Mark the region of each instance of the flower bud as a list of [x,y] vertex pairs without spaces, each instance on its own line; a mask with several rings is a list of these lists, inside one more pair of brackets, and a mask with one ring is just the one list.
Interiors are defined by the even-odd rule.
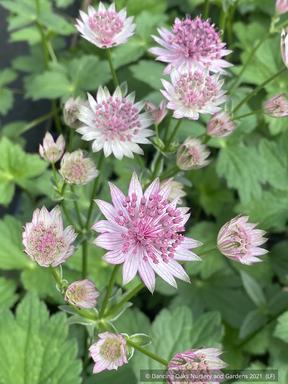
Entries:
[[276,0],[275,9],[276,7],[276,13],[280,15],[286,13],[288,10],[288,0]]
[[92,180],[97,177],[98,173],[99,173],[95,166],[93,161],[89,158],[85,158],[83,153],[80,149],[71,153],[65,153],[63,157],[61,162],[60,173],[67,183],[72,184],[82,185],[86,184]]
[[216,114],[215,114],[208,123],[207,130],[208,135],[212,136],[213,137],[225,137],[229,135],[234,131],[235,127],[234,123],[226,112],[220,112]]
[[285,94],[280,94],[274,96],[265,102],[263,106],[264,110],[265,113],[270,116],[273,117],[279,118],[280,117],[284,117],[288,116],[288,100]]
[[99,339],[97,342],[90,346],[89,351],[92,358],[95,364],[93,369],[93,373],[98,373],[104,370],[108,370],[117,369],[128,362],[127,357],[127,348],[126,339],[120,334],[114,334],[109,332],[106,332],[98,334]]
[[65,293],[65,300],[71,304],[76,306],[80,308],[87,308],[85,309],[94,308],[96,305],[97,299],[100,293],[96,289],[94,283],[87,279],[84,280],[76,281],[69,285]]
[[47,161],[54,163],[58,161],[62,156],[64,152],[65,146],[65,141],[63,135],[60,135],[55,142],[52,136],[49,132],[47,132],[44,137],[43,141],[43,145],[39,144],[39,152],[41,157]]
[[282,59],[285,66],[288,67],[288,32],[287,34],[288,29],[286,28],[287,29],[283,29],[281,35],[281,39],[280,44]]
[[182,204],[183,202],[182,198],[186,196],[186,193],[185,193],[183,184],[179,182],[174,180],[171,178],[172,179],[164,180],[161,182],[160,187],[164,188],[165,187],[167,186],[169,188],[169,192],[168,199],[170,202],[177,200],[178,205],[179,204]]
[[158,107],[153,103],[148,101],[146,102],[145,103],[145,107],[146,111],[150,114],[155,125],[159,125],[168,113],[167,106],[167,102],[163,100]]
[[86,105],[85,101],[82,101],[79,97],[75,98],[72,97],[68,99],[64,105],[63,112],[63,119],[65,124],[70,127],[76,129],[80,127],[81,123],[78,118],[81,106]]
[[266,254],[267,250],[259,247],[268,240],[264,237],[265,233],[263,230],[255,229],[256,225],[248,222],[249,218],[246,216],[237,216],[225,224],[219,231],[217,239],[217,246],[221,253],[232,260],[237,261],[243,264],[249,265],[256,262],[260,262],[259,256]]
[[55,267],[63,263],[66,259],[72,255],[74,251],[74,247],[72,244],[76,238],[76,235],[72,227],[63,228],[63,220],[61,214],[60,207],[55,207],[50,213],[44,206],[40,209],[36,209],[33,214],[32,222],[25,225],[23,236],[23,244],[25,248],[25,252],[38,264],[43,267],[48,267],[50,266]]
[[179,146],[177,153],[177,166],[182,170],[186,170],[198,169],[205,166],[210,162],[207,159],[210,153],[210,152],[205,145],[201,143],[201,141],[195,138],[190,138],[186,139],[184,143]]

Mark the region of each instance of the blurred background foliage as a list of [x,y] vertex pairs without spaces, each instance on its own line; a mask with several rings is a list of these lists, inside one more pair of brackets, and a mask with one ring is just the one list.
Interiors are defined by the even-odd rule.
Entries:
[[[279,368],[279,384],[288,383],[288,284],[288,132],[288,118],[276,119],[262,115],[261,107],[264,100],[288,89],[288,75],[284,72],[236,112],[238,116],[256,110],[261,112],[239,119],[236,131],[226,139],[209,139],[213,160],[206,168],[179,174],[177,178],[185,187],[185,202],[191,209],[188,234],[206,244],[199,250],[204,261],[187,264],[192,284],[180,283],[177,291],[159,280],[154,296],[144,290],[134,300],[135,308],[127,310],[117,323],[117,328],[124,333],[145,332],[152,335],[153,343],[149,348],[165,358],[171,357],[173,353],[193,347],[223,346],[225,360],[231,369],[254,368]],[[56,309],[63,302],[47,269],[38,268],[24,253],[21,238],[22,226],[38,205],[55,206],[58,197],[51,185],[51,172],[44,161],[36,154],[45,130],[63,132],[72,149],[80,147],[89,151],[89,145],[70,133],[71,129],[65,126],[61,116],[62,104],[71,96],[84,96],[87,91],[94,94],[98,86],[106,84],[113,89],[108,65],[102,52],[78,36],[74,26],[79,8],[87,6],[90,1],[56,0],[0,0],[2,21],[9,34],[9,43],[18,47],[17,54],[0,73],[0,113],[1,117],[0,140],[0,202],[3,214],[0,225],[0,381],[6,384],[80,383],[81,361],[84,347],[81,343],[82,329],[77,325],[68,326],[67,317]],[[288,23],[288,17],[275,18],[275,0],[145,0],[116,0],[117,8],[127,6],[129,14],[135,16],[137,27],[136,34],[124,45],[113,49],[112,58],[121,82],[126,80],[130,91],[136,90],[136,98],[159,102],[163,64],[156,62],[148,51],[152,44],[151,36],[161,26],[171,26],[175,17],[208,15],[222,32],[223,38],[233,52],[228,58],[234,65],[226,79],[230,109],[283,66],[279,48],[281,28]],[[215,243],[218,229],[228,219],[241,212],[246,214],[262,228],[269,232],[269,254],[263,258],[263,262],[249,267],[236,264],[231,269],[220,253],[210,248]],[[153,146],[145,147],[145,156],[137,161],[108,159],[100,177],[104,181],[112,179],[125,191],[133,170],[144,177],[153,155]],[[136,352],[129,365],[120,368],[117,374],[110,372],[88,378],[88,384],[138,383],[140,369],[160,368],[155,362]],[[105,288],[110,272],[108,265],[101,259],[103,251],[89,244],[89,275],[100,291]],[[186,121],[182,125],[176,140],[181,143],[188,135],[199,136],[205,132],[207,119],[201,118],[198,122]],[[65,277],[70,280],[80,278],[81,256],[78,251],[64,266]],[[73,199],[77,198],[82,210],[88,209],[92,185],[76,188],[76,196],[66,196],[72,209]],[[159,130],[161,135],[175,124],[167,117]],[[20,115],[21,105],[29,105],[33,112]],[[107,196],[107,183],[105,182],[98,196]],[[175,164],[175,155],[167,157],[167,164]]]

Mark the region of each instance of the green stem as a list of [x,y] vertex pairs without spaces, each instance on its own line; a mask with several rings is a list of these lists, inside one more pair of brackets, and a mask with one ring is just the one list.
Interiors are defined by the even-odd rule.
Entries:
[[[80,227],[83,227],[83,223],[81,215],[80,210],[78,203],[75,199],[75,195],[73,198],[74,209],[75,209],[78,221]],[[73,185],[71,185],[71,190],[74,195],[75,193],[75,189]]]
[[171,168],[162,173],[161,172],[160,179],[163,180],[167,179],[171,177],[172,177],[179,172],[179,169],[177,165],[176,165]]
[[116,72],[113,66],[111,54],[111,52],[109,48],[106,49],[107,57],[110,69],[112,75],[113,81],[115,88],[120,85],[119,84],[119,83]]
[[277,73],[270,77],[262,83],[257,87],[243,99],[239,102],[233,110],[232,113],[234,113],[238,110],[254,96],[261,90],[269,83],[275,79],[279,76],[285,71],[288,69],[285,67],[282,68],[282,69],[277,72]]
[[259,114],[257,113],[264,111],[261,109],[257,110],[255,110],[248,113],[233,117],[232,121],[233,120],[238,120],[252,115]]
[[[86,225],[86,229],[89,229],[90,225],[90,222],[92,215],[94,207],[94,199],[97,192],[100,181],[100,176],[98,175],[95,180],[93,186],[90,200],[90,204],[87,215]],[[98,161],[97,168],[100,174],[104,158],[104,155],[102,151],[101,153]]]
[[111,308],[114,311],[112,312],[117,312],[117,310],[122,308],[125,303],[127,302],[136,295],[140,291],[144,288],[144,284],[142,282],[135,286],[135,287],[124,294],[121,299],[115,306]]
[[47,120],[53,116],[52,112],[45,114],[26,124],[22,130],[21,133],[23,133],[34,127]]
[[88,263],[88,244],[87,240],[84,240],[82,244],[82,277],[84,280],[87,276],[87,275],[88,267],[87,269]]
[[99,314],[100,319],[105,313],[105,311],[109,301],[109,299],[112,293],[114,284],[119,267],[119,265],[115,265],[112,272],[107,289],[106,294],[103,301]]
[[52,111],[54,119],[55,126],[58,134],[60,135],[62,133],[62,129],[60,117],[59,118],[57,104],[56,100],[52,100]]
[[158,149],[155,155],[154,162],[153,160],[154,164],[154,169],[151,176],[151,180],[153,180],[157,175],[158,177],[161,162],[162,158],[161,153]]
[[265,35],[262,39],[258,41],[258,42],[255,46],[251,51],[245,63],[242,67],[238,75],[233,83],[232,83],[228,89],[228,93],[232,94],[235,89],[238,85],[242,77],[248,66],[252,60],[255,54],[260,47],[266,40],[269,36],[270,35]]
[[173,131],[168,140],[165,146],[166,146],[166,149],[169,148],[170,145],[177,133],[181,124],[182,120],[183,119],[179,119],[175,126]]
[[211,0],[205,0],[204,7],[203,15],[204,19],[207,19],[209,15],[210,1]]
[[150,358],[158,362],[166,367],[168,366],[169,362],[161,357],[152,352],[151,352],[134,342],[128,339],[126,339],[127,343],[132,347],[136,349]]

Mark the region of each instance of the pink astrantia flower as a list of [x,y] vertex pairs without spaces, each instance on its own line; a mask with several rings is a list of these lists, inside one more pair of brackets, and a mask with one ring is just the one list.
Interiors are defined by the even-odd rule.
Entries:
[[235,127],[235,125],[228,114],[227,113],[223,111],[224,112],[219,112],[213,116],[212,117],[208,123],[207,130],[208,135],[212,136],[213,137],[225,137],[229,135],[234,131]]
[[146,111],[150,114],[155,125],[159,125],[168,113],[167,106],[167,102],[163,100],[162,100],[158,108],[154,103],[150,102],[149,101],[145,102],[145,107]]
[[80,15],[81,19],[77,19],[76,27],[81,34],[81,36],[93,44],[100,48],[108,48],[125,43],[134,33],[135,29],[135,25],[133,22],[133,17],[127,17],[126,9],[123,9],[119,12],[116,11],[114,2],[111,4],[108,9],[100,2],[97,10],[90,6],[88,8],[88,14],[87,14],[80,10]]
[[219,105],[223,104],[226,100],[225,91],[221,89],[223,84],[223,80],[219,80],[219,75],[210,75],[207,70],[197,69],[189,69],[186,67],[182,67],[177,70],[173,70],[171,74],[171,80],[172,84],[165,80],[161,80],[165,89],[161,91],[164,96],[168,101],[167,108],[173,110],[173,117],[180,119],[185,117],[189,119],[195,120],[199,119],[199,114],[213,114],[219,111],[220,109]]
[[64,152],[65,148],[65,141],[63,135],[60,135],[55,142],[52,136],[49,132],[47,132],[44,137],[43,141],[43,145],[39,145],[39,152],[41,157],[50,162],[53,163],[57,162],[62,156]]
[[182,170],[189,171],[187,170],[198,169],[204,167],[209,164],[209,160],[207,158],[209,157],[210,153],[206,145],[202,144],[200,140],[196,138],[188,137],[184,142],[184,143],[180,145],[177,151],[177,157],[176,162],[178,167]]
[[120,334],[114,334],[109,332],[106,332],[98,334],[99,339],[97,342],[90,346],[89,351],[92,358],[95,363],[93,370],[93,373],[98,373],[104,370],[117,370],[121,366],[128,362],[127,357],[127,350],[126,341],[124,337]]
[[288,12],[288,0],[276,0],[276,5],[275,3],[276,11],[279,14],[283,14],[287,12]]
[[56,207],[49,212],[44,206],[40,209],[36,209],[33,214],[32,222],[26,224],[23,233],[23,243],[25,248],[25,252],[38,264],[44,267],[48,267],[50,266],[55,267],[63,263],[66,259],[72,255],[74,251],[74,247],[72,244],[77,237],[71,225],[64,229],[60,208]]
[[[183,383],[183,379],[179,380],[179,377],[181,377],[181,371],[184,375],[194,374],[196,379],[199,374],[199,380],[190,380],[184,382],[187,383],[197,382],[197,384],[206,384],[210,383],[217,384],[220,382],[217,378],[215,382],[215,374],[218,372],[219,375],[221,369],[227,366],[218,356],[223,352],[217,348],[204,348],[200,349],[192,349],[185,352],[178,353],[173,357],[169,363],[168,368],[168,384],[178,384]],[[200,375],[204,375],[209,378],[209,374],[212,380],[206,380],[202,381],[200,378]]]
[[137,174],[133,173],[127,197],[114,185],[110,183],[110,188],[113,205],[101,200],[95,200],[107,220],[101,220],[94,225],[93,229],[101,234],[95,240],[96,245],[108,250],[104,258],[110,264],[123,264],[123,284],[129,283],[135,276],[137,272],[149,290],[153,292],[155,285],[155,273],[174,287],[177,286],[174,277],[184,280],[189,281],[188,275],[178,261],[192,261],[200,258],[189,250],[202,244],[190,238],[183,236],[184,226],[189,217],[188,208],[176,208],[176,201],[170,203],[167,199],[169,195],[169,186],[161,187],[158,178],[143,193]]
[[67,183],[71,184],[84,185],[97,177],[99,173],[95,166],[94,162],[89,158],[84,157],[84,153],[80,150],[78,150],[71,153],[66,153],[63,157],[61,162],[60,173]]
[[217,73],[222,73],[226,71],[223,69],[232,65],[222,58],[232,52],[224,47],[226,44],[221,41],[220,34],[216,30],[214,25],[207,20],[203,20],[199,17],[192,19],[188,17],[182,20],[176,18],[172,31],[163,28],[157,29],[160,37],[152,36],[153,38],[161,47],[155,47],[149,50],[157,56],[157,60],[168,63],[164,73],[170,73],[173,68],[177,68],[183,64],[195,67],[200,66],[207,69],[212,72]]
[[281,53],[282,59],[285,66],[288,67],[288,29],[286,28],[282,30],[281,35],[281,39],[280,43]]
[[256,224],[248,223],[249,217],[245,216],[237,216],[225,224],[220,230],[218,234],[217,243],[219,249],[221,253],[231,259],[239,262],[243,264],[249,265],[256,262],[260,262],[259,256],[266,255],[267,251],[259,246],[263,244],[268,240],[264,236],[266,231],[256,229]]
[[287,117],[288,115],[288,100],[286,95],[284,94],[279,94],[274,96],[265,102],[263,108],[264,106],[264,112],[269,115],[269,116],[278,118],[281,117]]
[[95,308],[96,304],[99,293],[96,289],[95,285],[91,280],[86,279],[84,280],[76,281],[70,284],[67,289],[65,293],[65,300],[71,304],[76,306],[80,308]]
[[117,87],[113,95],[111,96],[108,89],[100,87],[98,90],[96,101],[92,96],[88,94],[89,106],[82,106],[80,111],[79,120],[84,124],[76,131],[83,135],[82,139],[88,141],[93,140],[92,149],[95,153],[103,148],[105,157],[108,157],[112,152],[117,159],[122,159],[124,155],[133,159],[133,153],[143,154],[143,151],[138,144],[147,144],[151,142],[146,138],[154,134],[152,130],[146,129],[153,123],[148,113],[140,113],[144,106],[144,102],[140,102],[134,103],[135,94],[123,95],[120,87]]

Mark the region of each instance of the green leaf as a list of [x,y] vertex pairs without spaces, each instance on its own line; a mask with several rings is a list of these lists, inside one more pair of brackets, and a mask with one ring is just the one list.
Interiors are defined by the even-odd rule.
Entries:
[[13,196],[15,183],[25,188],[27,180],[35,177],[41,174],[47,167],[47,163],[44,161],[37,155],[26,154],[19,145],[13,144],[10,140],[5,137],[3,137],[0,142],[0,152],[2,157],[0,167],[0,203],[4,204],[8,204],[11,200]]
[[158,90],[162,86],[161,79],[163,76],[164,65],[156,62],[145,60],[141,60],[140,62],[135,65],[129,67],[131,68],[129,68],[133,75],[136,79],[148,84],[150,87]]
[[0,114],[4,115],[8,113],[11,108],[12,108],[14,99],[13,94],[11,90],[7,88],[0,88]]
[[51,13],[42,12],[39,18],[39,22],[45,26],[48,30],[60,35],[67,36],[72,34],[75,32],[75,28],[72,23],[71,23],[67,21],[61,16],[57,14],[51,12]]
[[225,178],[229,187],[237,189],[241,200],[244,204],[248,202],[253,198],[259,198],[261,195],[261,182],[263,182],[262,164],[261,159],[257,150],[255,147],[249,147],[242,145],[233,145],[222,148],[217,161],[216,168],[218,175]]
[[33,100],[46,99],[53,99],[63,97],[69,97],[74,89],[73,85],[70,81],[65,73],[50,70],[38,75],[27,78],[25,84],[26,88],[27,96],[32,98]]
[[259,329],[265,325],[267,321],[267,316],[262,313],[259,309],[255,309],[248,313],[243,322],[240,329],[240,339],[244,339],[248,336],[252,334]]
[[74,3],[74,0],[55,0],[56,6],[60,8],[65,8],[69,6]]
[[14,305],[18,297],[19,296],[15,293],[16,289],[16,284],[13,280],[9,280],[5,278],[0,277],[0,312],[3,310],[8,309]]
[[33,262],[29,258],[23,251],[23,246],[22,242],[21,235],[23,229],[21,223],[17,220],[11,216],[5,216],[4,219],[0,220],[0,245],[1,243],[0,252],[0,268],[6,270],[29,268],[33,266]]
[[[0,367],[0,381],[6,384],[37,384],[43,383],[80,384],[80,378],[81,362],[76,358],[77,352],[76,340],[68,339],[68,327],[66,317],[62,312],[49,317],[45,304],[41,303],[35,295],[25,295],[25,297],[18,306],[15,317],[10,311],[3,311],[0,320],[0,350],[6,350],[1,354]],[[9,363],[13,361],[12,365]]]
[[12,82],[16,79],[17,75],[16,72],[11,69],[7,68],[5,69],[3,69],[0,73],[0,87],[3,87],[1,86],[6,85]]
[[151,13],[152,14],[159,13],[159,14],[164,12],[166,8],[166,0],[159,0],[156,2],[153,0],[147,0],[144,2],[140,0],[118,0],[117,3],[118,8],[120,9],[126,6],[129,14],[134,15],[138,14],[143,11],[147,11]]
[[255,305],[259,307],[267,305],[266,304],[266,299],[264,294],[262,288],[256,280],[247,273],[243,271],[240,271],[243,284],[244,287],[248,295],[255,304]]
[[131,308],[133,309],[128,308],[123,314],[123,315],[116,320],[114,324],[118,331],[122,333],[132,334],[142,332],[149,334],[150,332],[150,322],[147,316],[137,308]]
[[282,340],[287,343],[288,343],[288,311],[287,311],[280,316],[279,316],[277,320],[277,324],[274,332],[274,336]]

